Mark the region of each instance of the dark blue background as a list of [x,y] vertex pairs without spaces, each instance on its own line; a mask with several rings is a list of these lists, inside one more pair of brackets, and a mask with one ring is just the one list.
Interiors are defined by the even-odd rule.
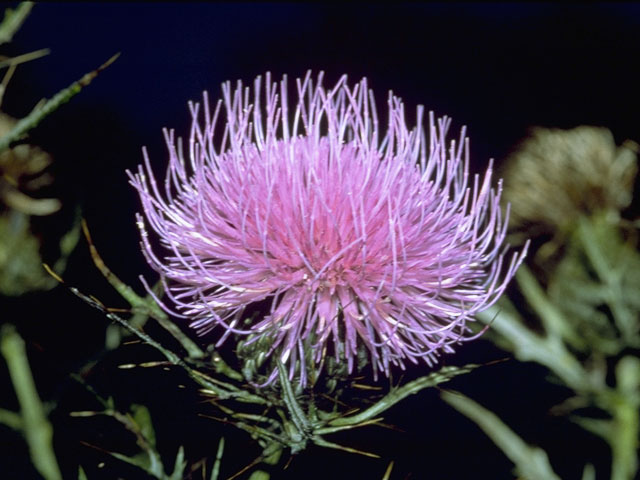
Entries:
[[[557,5],[551,4],[411,4],[402,6],[261,4],[125,4],[39,4],[15,39],[14,50],[19,53],[49,46],[52,55],[21,66],[6,95],[5,109],[16,116],[26,113],[41,96],[50,96],[119,51],[123,55],[91,85],[37,132],[48,141],[52,138],[65,158],[73,159],[78,182],[90,186],[89,199],[107,206],[119,201],[114,194],[125,186],[124,168],[133,168],[141,160],[139,146],[148,145],[154,161],[163,166],[165,157],[161,128],[167,126],[186,134],[190,123],[186,100],[198,100],[205,89],[215,98],[223,81],[241,79],[248,83],[265,71],[297,77],[309,69],[326,71],[329,84],[346,72],[354,82],[366,75],[381,102],[390,88],[407,103],[408,121],[413,123],[416,104],[454,118],[453,130],[467,124],[472,147],[472,161],[478,170],[492,157],[500,161],[533,125],[569,128],[583,123],[610,127],[618,139],[637,138],[640,121],[640,71],[637,60],[640,49],[640,6],[620,4]],[[121,221],[125,213],[109,207],[105,221]]]
[[[56,155],[59,193],[69,206],[79,201],[105,262],[129,284],[138,285],[137,274],[151,275],[139,251],[133,216],[139,205],[123,171],[141,162],[140,146],[147,145],[158,171],[167,161],[160,129],[167,126],[187,135],[190,121],[186,101],[199,98],[205,88],[215,98],[223,81],[241,79],[247,83],[266,71],[297,77],[309,70],[325,70],[329,84],[346,72],[354,82],[366,75],[380,102],[390,88],[405,101],[410,123],[417,104],[453,118],[454,131],[466,124],[471,141],[473,168],[479,171],[491,157],[501,161],[533,125],[568,128],[585,123],[610,127],[618,140],[640,139],[640,6],[631,4],[406,4],[402,5],[242,4],[136,4],[38,4],[5,54],[19,54],[48,46],[51,55],[19,67],[4,98],[3,110],[17,117],[25,115],[41,97],[50,97],[119,51],[123,55],[92,84],[33,131],[33,139]],[[374,430],[340,439],[388,455],[382,462],[314,449],[294,460],[288,472],[292,479],[306,470],[340,478],[380,478],[389,459],[396,459],[396,478],[509,478],[510,464],[474,425],[441,403],[436,392],[426,392],[393,411],[387,419],[408,431],[403,434]],[[608,469],[606,446],[562,420],[548,416],[547,409],[564,398],[568,393],[545,382],[543,369],[511,362],[482,370],[450,384],[498,411],[528,441],[548,447],[555,468],[565,478],[578,478],[586,458],[594,456],[604,478]],[[72,409],[74,395],[58,384],[102,342],[105,320],[59,289],[23,310],[22,331],[28,339],[44,396],[54,396],[65,408]],[[168,453],[184,442],[191,460],[214,450],[218,439],[198,429],[191,397],[181,398],[175,391],[176,378],[159,375],[157,389],[119,371],[108,388],[120,388],[119,395],[150,403],[165,429],[158,434]],[[70,428],[61,414],[56,439],[64,467],[72,471],[78,461],[91,468],[106,458],[77,443],[87,435],[82,426]],[[73,255],[66,279],[112,305],[125,306],[91,267],[84,245]],[[488,361],[505,356],[486,341],[462,346],[459,353],[444,360],[451,363]],[[53,229],[69,221],[71,207],[48,226]],[[95,373],[96,384],[114,374],[115,367]],[[238,451],[227,454],[239,462],[252,460],[249,453]],[[151,352],[142,349],[138,354],[145,359]],[[119,467],[112,460],[105,469]]]

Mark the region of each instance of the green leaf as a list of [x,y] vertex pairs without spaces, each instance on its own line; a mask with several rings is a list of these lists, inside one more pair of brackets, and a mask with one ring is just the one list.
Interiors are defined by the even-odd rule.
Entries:
[[210,480],[218,480],[219,473],[221,464],[221,460],[223,455],[225,442],[224,437],[221,437],[219,441],[218,447],[214,464],[212,470]]
[[391,473],[393,469],[394,463],[394,461],[391,461],[388,466],[386,470],[382,479],[383,480],[389,480],[390,478]]
[[152,473],[150,470],[150,459],[146,453],[142,452],[132,457],[127,456],[117,452],[111,452],[110,450],[109,454],[113,457],[142,469],[143,470]]
[[615,369],[616,373],[616,378],[617,388],[619,392],[630,400],[633,404],[640,404],[640,358],[631,355],[627,355],[618,362]]
[[604,213],[590,217],[581,217],[567,249],[567,253],[559,264],[549,284],[549,295],[552,300],[563,312],[572,329],[582,337],[590,350],[609,356],[614,356],[627,347],[640,348],[640,296],[636,294],[640,289],[640,256],[635,245],[622,237],[619,221],[610,219]]
[[608,442],[609,442],[615,431],[614,425],[612,421],[607,419],[597,419],[578,416],[575,415],[568,418],[586,430],[596,435],[601,437]]
[[184,450],[183,446],[180,446],[174,463],[174,468],[172,473],[168,480],[182,480],[184,477],[184,471],[186,467],[187,463],[185,459]]
[[266,472],[261,470],[258,470],[253,472],[249,478],[249,480],[268,480],[270,479],[270,475]]
[[83,466],[79,466],[78,469],[78,480],[88,480],[87,476],[85,472],[82,467]]
[[516,279],[521,290],[528,302],[538,315],[549,335],[564,339],[573,347],[581,350],[585,350],[585,342],[577,333],[574,329],[571,323],[548,297],[529,269],[526,265],[521,265],[516,274]]
[[584,468],[581,480],[596,480],[596,474],[594,466],[590,463],[587,463]]
[[591,389],[593,385],[593,380],[589,378],[588,374],[582,365],[566,347],[564,343],[556,336],[547,337],[539,335],[526,326],[523,319],[508,300],[503,296],[495,306],[477,314],[477,318],[492,327],[490,328],[507,340],[506,345],[507,349],[512,351],[521,362],[533,361],[545,366],[557,375],[564,383],[578,392]]
[[481,365],[469,364],[462,367],[449,366],[443,367],[438,371],[431,374],[412,381],[400,387],[393,388],[389,393],[375,404],[367,409],[357,414],[345,417],[337,418],[330,421],[328,427],[322,428],[315,431],[315,433],[322,434],[330,433],[343,429],[331,427],[355,426],[369,421],[410,395],[417,393],[423,389],[435,386],[448,381],[457,376],[468,373]]
[[493,413],[459,392],[448,391],[441,394],[442,399],[461,413],[476,423],[491,439],[515,465],[519,475],[528,480],[561,480],[552,469],[545,451],[537,447],[530,446],[525,442]]
[[151,416],[147,407],[139,404],[133,404],[131,407],[131,411],[133,415],[133,418],[138,427],[140,432],[151,448],[155,448],[156,442],[155,430],[152,423]]

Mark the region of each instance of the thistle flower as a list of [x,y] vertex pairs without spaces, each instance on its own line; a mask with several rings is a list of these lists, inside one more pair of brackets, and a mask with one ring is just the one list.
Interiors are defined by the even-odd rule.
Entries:
[[[499,207],[501,188],[491,189],[492,166],[468,186],[469,146],[463,129],[458,143],[445,140],[451,119],[429,117],[429,141],[422,127],[423,108],[418,107],[416,128],[407,128],[403,103],[390,93],[388,99],[388,124],[381,132],[372,95],[365,78],[352,88],[344,75],[332,89],[323,88],[321,72],[315,84],[310,74],[296,83],[298,98],[294,111],[289,111],[286,76],[278,86],[267,73],[264,90],[260,76],[255,80],[253,94],[239,82],[234,90],[229,82],[222,86],[223,98],[211,113],[206,92],[202,106],[190,103],[192,122],[187,159],[173,130],[164,130],[170,158],[162,193],[158,187],[145,149],[143,166],[129,176],[142,201],[145,217],[138,215],[143,250],[150,265],[161,275],[172,307],[162,306],[169,312],[189,320],[201,334],[218,327],[223,331],[218,346],[231,334],[249,337],[248,342],[268,341],[268,355],[276,355],[303,386],[308,382],[309,362],[314,373],[320,370],[326,355],[332,355],[353,370],[358,349],[366,349],[374,371],[389,374],[391,366],[424,360],[430,366],[441,352],[453,352],[452,345],[471,337],[467,323],[497,300],[522,261],[526,248],[507,261],[504,242],[507,222]],[[243,315],[249,305],[267,301],[269,312],[248,326]],[[148,240],[148,225],[158,234],[164,253],[158,257]],[[275,368],[266,383],[276,378]]]

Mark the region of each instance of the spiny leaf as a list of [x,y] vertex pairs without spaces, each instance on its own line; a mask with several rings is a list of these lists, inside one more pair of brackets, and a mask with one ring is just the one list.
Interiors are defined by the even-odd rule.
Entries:
[[332,420],[328,424],[333,427],[348,425],[353,425],[365,422],[377,416],[381,413],[410,395],[414,394],[426,388],[433,387],[441,383],[447,382],[456,376],[468,373],[481,365],[469,364],[462,367],[449,366],[443,367],[438,371],[424,377],[419,378],[408,383],[400,387],[392,389],[392,391],[371,407],[357,414]]

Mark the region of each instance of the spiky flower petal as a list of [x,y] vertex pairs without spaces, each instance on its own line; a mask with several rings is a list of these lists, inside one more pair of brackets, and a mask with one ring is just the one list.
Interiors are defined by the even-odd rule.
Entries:
[[[422,127],[423,110],[419,107],[416,128],[407,128],[403,103],[389,93],[387,123],[381,128],[376,113],[374,99],[365,78],[352,88],[344,75],[332,89],[322,87],[322,73],[315,84],[310,74],[296,83],[298,100],[293,111],[288,110],[286,78],[277,86],[267,74],[264,86],[258,76],[252,93],[239,82],[234,90],[229,82],[223,85],[223,98],[211,113],[205,92],[203,106],[189,103],[193,120],[186,159],[173,130],[164,132],[170,156],[163,192],[157,185],[146,151],[143,166],[129,178],[141,197],[145,216],[138,215],[143,249],[150,264],[165,280],[167,294],[177,314],[192,320],[192,326],[204,333],[218,326],[224,330],[219,345],[231,334],[251,336],[251,340],[268,339],[272,349],[304,385],[307,381],[306,356],[319,368],[328,349],[352,371],[359,347],[367,349],[374,371],[390,372],[390,366],[423,359],[430,365],[441,351],[448,352],[469,333],[468,322],[498,299],[524,257],[524,250],[506,261],[504,243],[506,224],[499,207],[500,190],[491,189],[492,165],[482,178],[475,175],[469,185],[469,150],[463,129],[459,142],[447,143],[448,117],[436,121],[430,114],[428,141]],[[263,301],[271,305],[267,314],[248,326],[242,322],[247,306]],[[148,239],[148,225],[156,232],[165,251],[157,257]]]

